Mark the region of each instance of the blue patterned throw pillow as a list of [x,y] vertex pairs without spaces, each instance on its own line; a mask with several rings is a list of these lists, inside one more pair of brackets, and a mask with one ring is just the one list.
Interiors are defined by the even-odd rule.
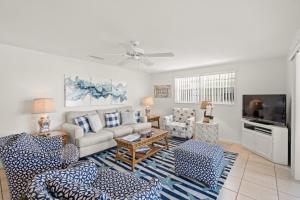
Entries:
[[141,123],[142,121],[141,111],[136,111],[135,114],[136,121],[137,123]]
[[85,116],[81,116],[74,119],[75,124],[79,126],[83,129],[84,133],[86,133],[91,132],[91,128],[87,118]]
[[119,112],[115,112],[111,113],[106,113],[105,115],[105,119],[106,127],[110,128],[119,126],[120,124],[120,119]]

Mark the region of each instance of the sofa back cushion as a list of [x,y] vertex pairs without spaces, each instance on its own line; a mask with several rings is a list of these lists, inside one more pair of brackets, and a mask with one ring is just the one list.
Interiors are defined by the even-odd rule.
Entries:
[[174,121],[177,122],[185,123],[189,118],[197,116],[196,115],[196,111],[194,109],[186,108],[173,108],[173,113]]
[[92,111],[71,111],[66,113],[66,122],[69,123],[74,124],[74,119],[77,117],[83,116],[91,114],[96,114],[98,113],[94,110]]
[[134,112],[132,111],[122,111],[120,112],[121,114],[121,124],[124,125],[134,124],[137,123],[136,117]]
[[105,126],[102,123],[98,114],[94,114],[92,115],[88,115],[86,116],[90,125],[91,128],[94,133],[95,131],[95,133],[102,129]]

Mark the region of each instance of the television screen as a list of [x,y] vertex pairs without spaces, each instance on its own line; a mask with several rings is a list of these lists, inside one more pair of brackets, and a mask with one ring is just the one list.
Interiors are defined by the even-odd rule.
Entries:
[[283,125],[287,124],[286,123],[286,95],[243,95],[243,117],[259,121],[260,122],[264,122],[272,124]]

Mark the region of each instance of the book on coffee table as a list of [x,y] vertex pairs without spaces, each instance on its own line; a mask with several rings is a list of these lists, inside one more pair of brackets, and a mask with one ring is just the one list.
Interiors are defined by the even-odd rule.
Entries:
[[139,140],[141,136],[138,134],[132,134],[122,137],[122,139],[127,141],[132,142]]

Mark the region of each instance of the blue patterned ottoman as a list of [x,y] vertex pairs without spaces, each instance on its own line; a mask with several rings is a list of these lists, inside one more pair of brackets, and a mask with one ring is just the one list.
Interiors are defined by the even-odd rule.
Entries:
[[212,189],[215,189],[217,186],[217,182],[224,169],[224,151],[222,147],[218,145],[194,140],[189,140],[176,147],[174,151],[175,161],[175,173],[178,175],[190,177],[202,182]]

